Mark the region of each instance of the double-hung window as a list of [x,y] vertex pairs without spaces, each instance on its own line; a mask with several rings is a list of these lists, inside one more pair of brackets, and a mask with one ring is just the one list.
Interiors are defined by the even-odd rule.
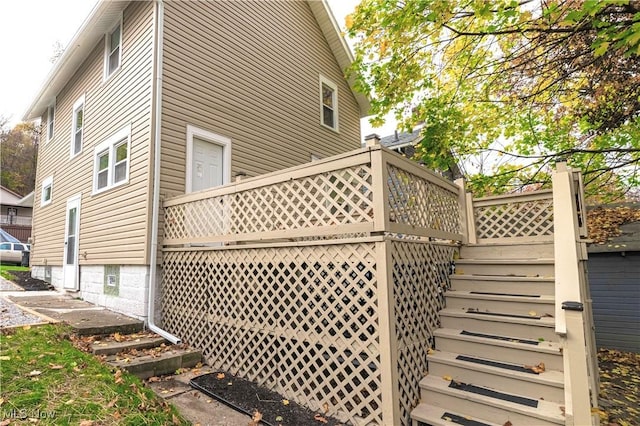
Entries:
[[52,201],[53,180],[53,176],[50,176],[43,180],[42,184],[41,201],[41,206],[45,206],[51,203]]
[[128,182],[128,176],[130,157],[130,126],[127,126],[96,147],[94,153],[95,158],[94,169],[94,194]]
[[107,33],[105,39],[105,53],[104,76],[105,81],[120,67],[121,60],[122,42],[122,20],[120,20],[116,27]]
[[338,131],[338,89],[336,84],[321,75],[320,78],[320,102],[321,111],[320,116],[321,124],[335,131]]
[[49,141],[53,138],[54,134],[55,111],[55,105],[52,105],[48,107],[47,112],[47,141]]
[[71,157],[78,155],[82,150],[83,141],[84,125],[84,112],[85,98],[83,94],[75,103],[73,107],[72,125],[71,140]]

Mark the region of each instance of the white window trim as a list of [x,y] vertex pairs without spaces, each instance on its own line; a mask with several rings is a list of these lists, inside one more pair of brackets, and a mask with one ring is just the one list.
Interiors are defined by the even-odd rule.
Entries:
[[[55,130],[55,124],[56,106],[55,102],[47,107],[47,137],[46,141],[48,142],[53,139]],[[51,127],[52,121],[53,123],[53,127]]]
[[[45,178],[42,183],[41,194],[41,207],[51,204],[53,196],[53,176],[48,176],[50,177]],[[45,194],[45,189],[50,186],[50,195],[49,200],[45,200],[44,196]]]
[[[319,94],[320,116],[320,124],[324,127],[333,131],[339,134],[339,119],[338,90],[338,86],[331,80],[320,74],[319,79]],[[323,83],[333,89],[333,102],[334,122],[335,126],[333,127],[329,126],[324,123],[324,117],[323,110],[324,106],[323,101],[323,94],[322,89]]]
[[[74,104],[72,110],[72,116],[71,137],[70,154],[70,158],[73,158],[77,156],[81,153],[83,149],[85,132],[86,126],[86,112],[85,95],[83,94]],[[77,153],[74,153],[75,140],[76,120],[77,117],[76,112],[81,106],[83,110],[82,137],[80,149]]]
[[[131,165],[131,125],[129,124],[95,147],[93,157],[94,164],[93,171],[93,186],[92,195],[96,195],[125,184],[129,183],[129,173]],[[124,139],[126,139],[127,149],[127,157],[126,178],[119,182],[113,184],[113,177],[115,169],[115,146]],[[99,164],[98,155],[105,151],[109,151],[109,158],[107,176],[107,185],[103,188],[98,189],[98,170]]]
[[193,147],[193,140],[194,136],[207,140],[209,142],[222,146],[223,150],[223,185],[229,183],[231,180],[231,139],[227,137],[190,125],[187,125],[187,144],[186,167],[186,172],[185,185],[186,193],[192,192],[192,179]]
[[[122,14],[121,14],[118,22],[111,27],[105,34],[104,38],[105,40],[103,68],[103,82],[106,82],[108,80],[119,71],[122,65],[123,38],[123,18]],[[119,25],[120,31],[120,48],[118,58],[118,67],[109,74],[109,57],[111,53],[109,49],[110,35]]]

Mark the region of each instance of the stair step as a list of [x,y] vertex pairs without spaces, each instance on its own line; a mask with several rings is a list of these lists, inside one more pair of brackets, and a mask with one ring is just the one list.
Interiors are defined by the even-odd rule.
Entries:
[[114,360],[107,359],[107,362],[115,367],[120,368],[142,379],[146,379],[150,377],[174,373],[181,368],[188,368],[193,367],[201,361],[202,355],[199,350],[189,349],[173,349],[157,355],[143,355],[143,356]]
[[555,332],[555,323],[554,318],[544,317],[516,316],[505,316],[505,314],[480,312],[469,312],[464,309],[453,309],[448,307],[440,311],[441,326],[444,328],[458,329],[481,333],[501,335],[533,340],[557,342],[558,338]]
[[553,295],[555,292],[555,283],[554,278],[536,277],[510,277],[490,276],[468,275],[453,275],[450,277],[452,290],[461,291],[481,291],[499,293],[513,293],[531,295]]
[[456,425],[473,426],[503,426],[503,424],[492,423],[482,420],[450,410],[443,408],[421,403],[411,412],[411,418],[423,425],[425,424],[433,426],[452,426]]
[[537,374],[526,368],[524,364],[518,364],[506,363],[478,357],[462,355],[455,353],[436,351],[428,356],[429,368],[429,374],[437,376],[449,376],[457,381],[482,386],[489,386],[493,389],[509,393],[517,393],[535,400],[542,399],[561,403],[564,399],[564,390],[563,386],[564,376],[562,372],[549,370]]
[[534,340],[524,340],[516,337],[487,334],[475,333],[457,329],[449,329],[441,328],[434,331],[436,348],[442,351],[470,355],[482,354],[483,357],[511,363],[521,363],[527,365],[536,365],[542,361],[549,370],[563,371],[563,360],[559,344],[551,342]]
[[538,316],[543,315],[553,315],[555,311],[555,301],[553,296],[544,295],[534,296],[518,294],[501,294],[488,292],[468,291],[460,291],[452,290],[446,292],[446,304],[447,308],[471,309],[480,311],[501,312],[519,315],[532,315],[531,312]]
[[455,274],[460,275],[504,276],[529,277],[554,277],[554,259],[457,259]]
[[430,374],[422,379],[420,383],[422,402],[439,407],[450,409],[454,406],[457,413],[473,413],[475,418],[489,421],[500,424],[504,424],[508,421],[515,425],[544,425],[565,424],[565,419],[560,404],[544,400],[534,400],[530,398],[524,398],[518,394],[507,394],[495,391],[490,388],[481,388],[486,390],[485,394],[475,393],[468,390],[458,389],[450,386],[452,382]]
[[460,248],[460,257],[464,259],[519,259],[542,258],[554,258],[554,249],[553,242],[531,242],[518,244],[510,243],[488,244],[472,244],[466,245]]
[[92,352],[96,355],[111,355],[132,350],[141,350],[156,347],[166,342],[165,338],[159,337],[142,337],[134,340],[119,342],[96,342],[92,343]]

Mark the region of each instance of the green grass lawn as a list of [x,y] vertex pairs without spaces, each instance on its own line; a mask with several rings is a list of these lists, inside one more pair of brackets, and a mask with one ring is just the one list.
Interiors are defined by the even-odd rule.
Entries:
[[0,275],[4,278],[9,280],[13,280],[15,278],[11,275],[11,271],[29,271],[29,267],[18,266],[8,265],[4,265],[0,264]]
[[38,327],[26,327],[0,331],[0,422],[10,419],[11,424],[31,424],[38,418],[37,425],[188,425],[173,407],[158,397],[137,378],[100,362],[97,358],[75,348],[68,337],[69,328],[59,325],[49,325]]

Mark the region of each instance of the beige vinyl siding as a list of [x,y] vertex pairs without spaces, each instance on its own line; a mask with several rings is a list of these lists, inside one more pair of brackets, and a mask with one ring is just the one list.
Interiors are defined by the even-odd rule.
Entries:
[[[54,139],[40,146],[36,191],[34,229],[35,241],[31,262],[35,265],[61,265],[63,260],[65,215],[67,198],[82,192],[80,214],[79,265],[100,264],[146,264],[149,191],[148,175],[150,142],[153,30],[153,4],[149,2],[132,2],[124,11],[121,67],[103,83],[104,49],[104,38],[100,39],[91,53],[74,76],[57,96]],[[127,125],[131,125],[131,138],[129,156],[129,182],[93,196],[94,148]],[[72,104],[85,94],[83,147],[81,154],[70,160]],[[40,208],[40,195],[42,180],[54,175],[52,204]],[[46,110],[43,117],[46,123]]]
[[[253,176],[308,162],[312,153],[324,157],[360,147],[359,107],[306,1],[248,1],[244,2],[165,2],[162,107],[162,154],[161,191],[166,196],[185,192],[186,128],[189,124],[232,139],[232,176],[241,171]],[[339,133],[325,127],[320,124],[319,78],[321,74],[338,85]]]

